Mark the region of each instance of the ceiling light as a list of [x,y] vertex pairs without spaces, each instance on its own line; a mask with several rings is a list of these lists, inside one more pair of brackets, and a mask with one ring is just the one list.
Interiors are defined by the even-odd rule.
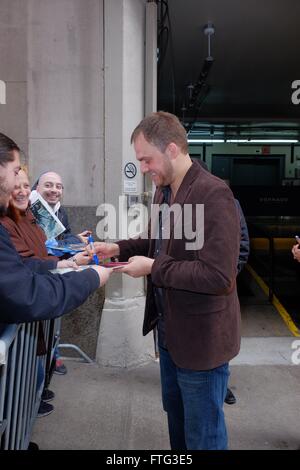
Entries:
[[269,143],[298,143],[298,140],[294,139],[226,139],[226,143],[246,143],[250,144],[255,143],[264,143],[262,144]]
[[226,143],[249,143],[249,140],[247,139],[226,139]]
[[223,143],[225,142],[224,139],[187,139],[188,143],[212,143],[210,144],[217,143]]
[[299,140],[293,139],[250,139],[250,143],[297,143],[298,141]]

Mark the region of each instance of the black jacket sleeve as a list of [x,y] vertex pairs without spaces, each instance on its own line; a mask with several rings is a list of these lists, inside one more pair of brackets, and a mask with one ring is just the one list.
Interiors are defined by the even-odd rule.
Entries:
[[52,259],[46,260],[41,260],[36,258],[30,257],[22,257],[22,259],[23,263],[33,271],[42,274],[46,273],[50,270],[55,269],[57,265],[57,261],[56,259],[50,260]]
[[66,230],[60,235],[59,234],[58,240],[62,240],[68,243],[79,243],[81,242],[80,238],[75,235],[71,233],[71,227],[68,220],[68,216],[66,210],[62,207],[60,207],[58,211],[57,215],[59,219],[65,227]]
[[20,323],[53,318],[60,316],[76,308],[85,301],[90,294],[99,286],[99,278],[96,272],[92,269],[87,269],[80,272],[72,272],[61,275],[48,273],[46,274],[41,274],[34,272],[25,265],[10,241],[8,234],[0,223],[0,303],[1,307],[0,314],[0,323]]

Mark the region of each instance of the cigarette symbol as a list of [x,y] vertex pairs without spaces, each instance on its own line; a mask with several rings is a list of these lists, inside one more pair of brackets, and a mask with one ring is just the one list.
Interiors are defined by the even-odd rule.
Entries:
[[133,178],[135,177],[137,173],[137,169],[135,165],[132,163],[126,163],[124,171],[125,171],[125,175],[129,178]]

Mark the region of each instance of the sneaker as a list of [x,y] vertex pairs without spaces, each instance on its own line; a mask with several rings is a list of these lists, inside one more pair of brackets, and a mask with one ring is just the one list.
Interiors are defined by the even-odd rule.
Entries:
[[44,389],[41,396],[41,400],[45,402],[48,402],[54,399],[55,395],[56,394],[52,391],[48,389]]
[[65,365],[63,363],[61,359],[57,359],[56,362],[54,370],[54,373],[60,375],[65,375],[67,373],[67,369]]
[[230,404],[228,405],[234,404],[236,403],[236,399],[234,395],[230,389],[228,388],[227,387],[227,391],[225,399],[225,403]]
[[42,417],[46,416],[50,414],[54,411],[54,407],[50,404],[46,402],[42,401],[41,400],[40,405],[38,411],[37,417]]

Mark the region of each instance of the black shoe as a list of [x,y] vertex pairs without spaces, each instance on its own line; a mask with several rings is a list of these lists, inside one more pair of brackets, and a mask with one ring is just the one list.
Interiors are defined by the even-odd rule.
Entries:
[[227,387],[227,391],[225,399],[225,403],[230,404],[228,405],[234,404],[236,403],[236,399],[234,395],[230,389],[228,388]]
[[50,404],[44,401],[41,401],[40,404],[38,411],[37,417],[42,417],[46,416],[50,414],[54,411],[54,407]]
[[35,443],[33,442],[29,442],[29,444],[27,450],[32,451],[37,451],[39,450],[39,446]]
[[52,391],[48,389],[44,389],[42,393],[41,400],[45,402],[48,402],[54,399],[55,395],[56,394]]
[[65,375],[67,373],[67,369],[65,365],[63,364],[61,359],[57,359],[56,362],[54,370],[54,373],[60,375]]

